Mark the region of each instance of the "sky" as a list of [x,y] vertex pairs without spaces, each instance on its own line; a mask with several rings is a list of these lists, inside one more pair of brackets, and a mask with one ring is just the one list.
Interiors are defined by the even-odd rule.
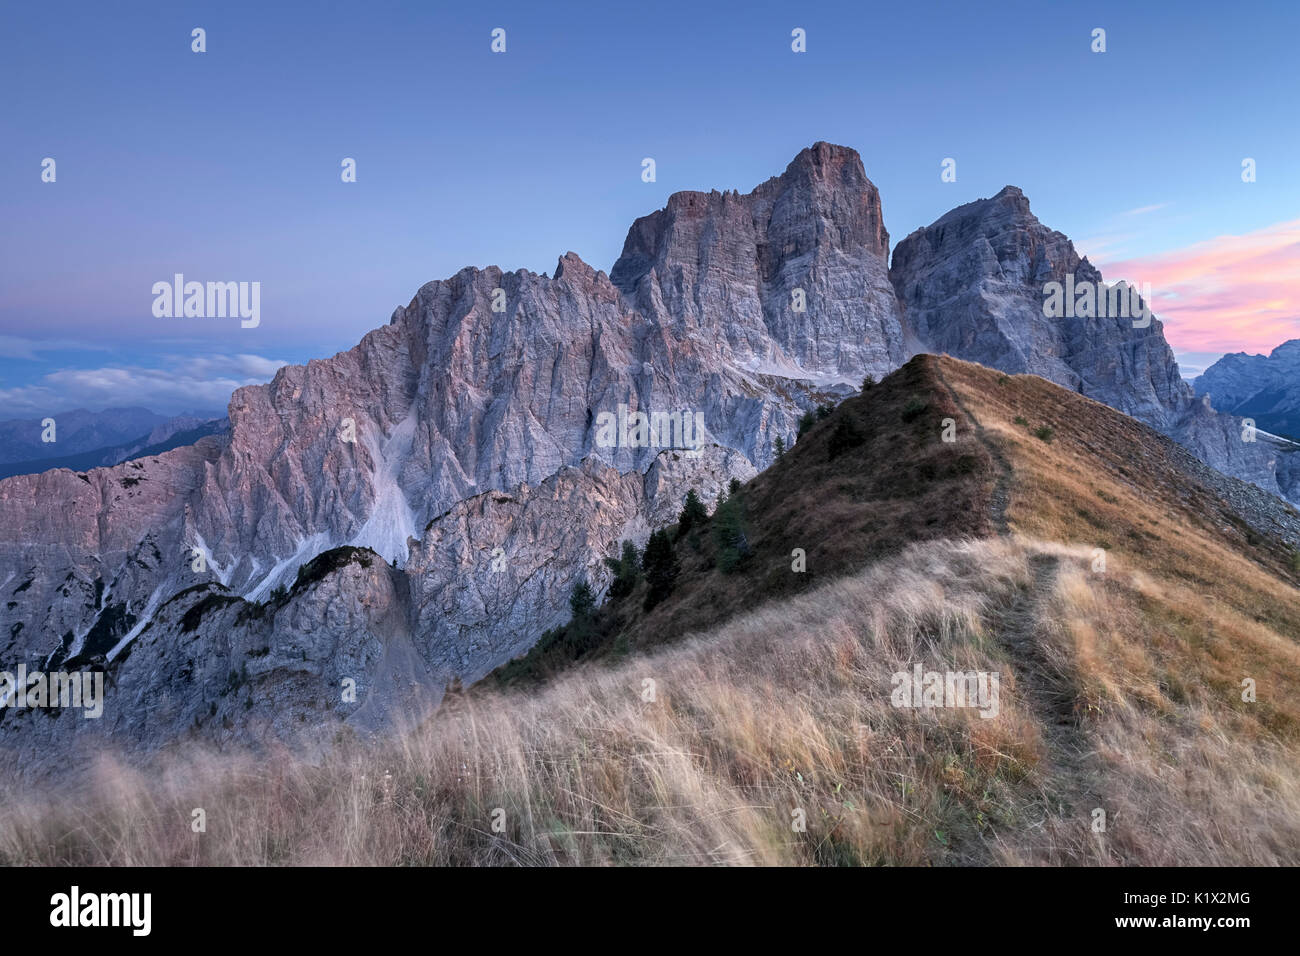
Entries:
[[[632,222],[681,189],[753,189],[818,139],[855,147],[882,196],[886,226],[895,242],[956,206],[1018,184],[1042,222],[1069,235],[1108,278],[1151,283],[1155,309],[1187,375],[1229,351],[1265,352],[1300,333],[1300,69],[1295,66],[1300,4],[1272,0],[1240,8],[1194,2],[806,3],[244,3],[6,3],[0,24],[0,419],[74,408],[141,405],[165,412],[224,406],[233,387],[269,380],[277,366],[347,350],[428,282],[472,265],[550,272],[567,250],[608,271]],[[153,286],[180,273],[189,280],[260,282],[260,320],[155,316]],[[342,159],[356,160],[356,183],[341,182]],[[656,182],[642,182],[642,158],[655,158]],[[956,182],[941,182],[941,162],[956,159]],[[807,52],[790,50],[794,28],[806,30]],[[493,29],[506,30],[506,52],[491,52]],[[1093,29],[1106,30],[1106,52],[1093,53]],[[1255,160],[1256,181],[1242,182],[1243,159]],[[206,52],[192,51],[194,28],[205,30]],[[44,159],[54,159],[55,181],[42,181]]]

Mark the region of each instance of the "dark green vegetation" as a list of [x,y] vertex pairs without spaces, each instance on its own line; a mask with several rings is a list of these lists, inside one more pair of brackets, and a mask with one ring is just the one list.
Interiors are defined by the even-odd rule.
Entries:
[[291,589],[291,593],[296,593],[308,586],[321,580],[327,575],[344,567],[355,560],[363,567],[368,568],[372,566],[372,561],[380,558],[371,548],[362,548],[351,546],[342,546],[322,553],[298,569],[295,581]]

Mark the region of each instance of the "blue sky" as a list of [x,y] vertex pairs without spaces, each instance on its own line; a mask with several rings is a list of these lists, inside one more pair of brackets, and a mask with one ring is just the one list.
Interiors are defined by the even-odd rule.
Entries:
[[[678,189],[748,189],[782,170],[799,149],[821,139],[856,147],[881,194],[893,241],[958,205],[1015,183],[1027,192],[1036,215],[1106,267],[1261,232],[1300,217],[1299,70],[1295,67],[1300,4],[1275,2],[1235,8],[1206,3],[701,4],[105,3],[8,4],[0,37],[0,278],[0,419],[72,407],[143,404],[165,411],[221,405],[235,384],[267,380],[278,362],[326,356],[350,347],[425,283],[470,265],[550,271],[566,250],[608,270],[630,225]],[[154,317],[151,286],[180,272],[193,279],[261,282],[261,325],[244,330],[237,320]],[[1265,328],[1238,323],[1226,337],[1166,319],[1167,333],[1191,366],[1238,347],[1256,351],[1300,334],[1292,310]],[[341,158],[357,159],[357,183],[340,182]],[[957,159],[957,183],[940,182],[940,160]],[[1257,160],[1258,182],[1240,182],[1241,158]],[[808,53],[790,52],[792,28],[807,30]],[[507,30],[507,53],[490,52],[492,28]],[[207,53],[191,53],[192,28],[206,29]],[[1090,52],[1093,28],[1107,30],[1107,53]],[[641,159],[656,158],[657,182],[641,182]],[[57,182],[41,182],[42,158],[57,160]]]

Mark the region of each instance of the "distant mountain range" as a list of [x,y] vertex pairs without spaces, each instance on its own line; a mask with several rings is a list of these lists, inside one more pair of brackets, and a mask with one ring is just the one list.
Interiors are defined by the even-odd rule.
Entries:
[[205,436],[223,431],[229,425],[223,413],[197,412],[170,417],[163,416],[142,408],[122,408],[96,413],[79,410],[48,416],[55,421],[55,442],[43,442],[40,437],[46,432],[45,419],[21,419],[0,421],[0,478],[41,472],[56,468],[81,471],[118,464],[135,458],[158,454],[196,441]]
[[[128,442],[145,435],[168,418],[141,407],[108,408],[101,412],[78,409],[32,418],[0,421],[0,464],[7,465],[19,462],[73,455]],[[42,436],[46,430],[44,420],[53,417],[56,426],[54,442],[43,441]]]
[[1254,420],[1259,428],[1300,442],[1300,338],[1281,344],[1267,356],[1236,353],[1225,355],[1194,380],[1193,385],[1196,395],[1208,397],[1215,409]]

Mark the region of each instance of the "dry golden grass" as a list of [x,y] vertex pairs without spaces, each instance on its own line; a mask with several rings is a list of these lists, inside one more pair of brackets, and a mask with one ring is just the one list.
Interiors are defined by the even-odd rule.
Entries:
[[[174,757],[160,774],[141,774],[105,760],[96,771],[91,798],[8,799],[0,813],[0,859],[11,864],[597,864],[1290,863],[1300,845],[1300,803],[1292,738],[1277,731],[1263,705],[1247,705],[1222,688],[1199,648],[1146,630],[1126,634],[1128,621],[1143,621],[1153,584],[1137,572],[1094,575],[1087,550],[997,539],[921,544],[869,570],[733,621],[717,631],[620,665],[577,668],[534,693],[511,692],[462,699],[460,707],[384,741],[347,744],[316,765],[283,754],[272,760],[222,755]],[[890,675],[919,661],[936,670],[990,670],[1002,674],[999,715],[985,720],[972,710],[893,708]],[[1019,659],[1006,638],[1035,587],[1034,563],[1047,560],[1057,569],[1028,628],[1046,653],[1038,664]],[[1070,687],[1077,703],[1070,728],[1050,727],[1036,708],[1043,682]],[[1107,833],[1090,830],[1095,805],[1108,811]],[[207,833],[189,830],[194,807],[207,811]],[[806,814],[806,833],[791,828],[796,808]],[[495,809],[504,810],[504,833],[491,828]],[[655,700],[643,700],[646,679],[655,681]],[[1172,671],[1183,675],[1176,693],[1167,683]],[[1289,683],[1260,694],[1295,691]]]
[[[0,862],[32,864],[792,864],[1295,865],[1300,859],[1300,596],[1272,545],[1251,546],[1202,490],[1134,450],[1123,418],[1029,377],[1010,378],[946,359],[912,363],[907,389],[931,388],[934,414],[959,414],[941,395],[946,382],[985,427],[983,452],[967,426],[945,453],[978,459],[951,487],[1006,518],[1005,536],[920,541],[850,574],[767,604],[687,639],[618,661],[598,660],[568,670],[542,686],[454,695],[433,719],[380,740],[348,740],[315,763],[290,755],[176,754],[141,772],[104,758],[83,793],[8,794],[0,806]],[[992,671],[1001,675],[1000,713],[986,720],[973,709],[909,709],[890,706],[891,675],[919,662],[929,670]],[[191,833],[191,811],[206,810],[207,833]],[[927,417],[908,430],[919,441],[937,422]],[[1242,679],[1255,680],[1258,700],[1242,700]],[[1042,423],[1056,430],[1051,443],[1033,436]],[[1005,496],[992,490],[1000,459]],[[1104,572],[1093,564],[1098,547],[1107,550]],[[1093,829],[1095,810],[1105,811],[1105,831]],[[796,809],[807,819],[805,832],[791,826]],[[907,465],[926,469],[930,448]],[[754,492],[780,500],[775,484]]]

